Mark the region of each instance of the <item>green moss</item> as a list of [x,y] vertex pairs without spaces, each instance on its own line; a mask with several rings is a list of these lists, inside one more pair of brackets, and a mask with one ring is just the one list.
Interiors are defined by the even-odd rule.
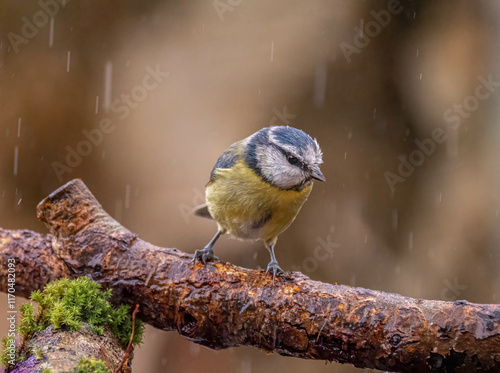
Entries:
[[8,369],[12,367],[21,360],[17,349],[15,345],[15,338],[11,337],[4,337],[2,340],[2,351],[0,355],[0,365]]
[[[29,338],[36,332],[42,330],[52,324],[56,330],[65,326],[77,331],[84,322],[89,324],[92,331],[99,335],[103,333],[104,327],[107,325],[124,346],[128,344],[132,327],[132,321],[129,307],[124,305],[117,308],[108,302],[111,295],[111,290],[103,291],[100,285],[85,277],[81,277],[75,280],[61,279],[48,284],[43,291],[36,291],[31,294],[31,300],[38,303],[38,309],[36,315],[31,302],[20,307],[22,319],[18,329],[24,337]],[[140,320],[136,320],[136,325],[133,342],[135,346],[141,342],[144,326]]]
[[41,373],[52,373],[52,369],[51,369],[47,367],[42,367]]
[[104,362],[104,361],[100,360],[96,360],[96,359],[92,357],[88,359],[82,359],[79,363],[71,373],[110,373],[110,371]]
[[[129,307],[124,305],[116,307],[110,304],[111,290],[103,291],[100,285],[85,277],[81,277],[75,280],[61,279],[46,285],[43,291],[36,291],[32,293],[30,299],[38,304],[36,310],[33,302],[25,304],[20,307],[21,320],[18,330],[22,337],[24,343],[30,340],[35,333],[53,325],[55,330],[65,327],[77,330],[85,323],[89,324],[90,329],[95,333],[101,335],[106,327],[110,329],[124,347],[129,343],[132,326],[132,320]],[[12,362],[11,338],[4,338],[2,354],[0,354],[0,364],[9,367],[9,362]],[[141,320],[136,320],[133,344],[140,344],[144,330],[144,325]],[[16,348],[15,355],[15,363],[23,360]],[[42,351],[34,351],[38,359]]]

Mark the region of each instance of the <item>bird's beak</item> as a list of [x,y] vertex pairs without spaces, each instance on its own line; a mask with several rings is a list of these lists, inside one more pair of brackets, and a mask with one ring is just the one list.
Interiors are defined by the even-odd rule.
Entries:
[[323,175],[319,167],[320,166],[313,166],[311,169],[311,176],[312,178],[320,181],[325,182],[326,180],[325,176]]

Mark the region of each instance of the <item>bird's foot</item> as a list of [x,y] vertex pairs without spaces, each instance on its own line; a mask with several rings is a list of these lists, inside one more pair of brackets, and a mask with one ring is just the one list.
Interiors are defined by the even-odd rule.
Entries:
[[285,273],[279,266],[277,261],[270,261],[267,267],[266,273],[267,273],[271,272],[273,277],[273,285],[275,279],[279,273],[283,274]]
[[211,261],[219,261],[219,257],[215,256],[212,248],[207,246],[204,249],[195,251],[192,263],[195,263],[196,261],[200,261],[204,264]]

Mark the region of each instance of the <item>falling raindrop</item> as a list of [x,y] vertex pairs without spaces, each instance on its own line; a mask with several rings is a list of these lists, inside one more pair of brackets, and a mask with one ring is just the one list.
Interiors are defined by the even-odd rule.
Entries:
[[377,110],[375,106],[373,114],[373,119],[377,118],[376,117],[376,110]]
[[68,51],[67,54],[67,72],[71,71],[70,70],[70,53],[72,52]]
[[17,205],[21,205],[20,204],[22,200],[22,198],[20,198],[17,204]]
[[368,235],[365,235],[364,241],[365,245],[366,243],[367,245]]
[[420,73],[419,80],[422,80],[422,77],[423,73]]
[[272,345],[273,349],[276,348],[277,332],[277,326],[275,323],[273,331],[273,341]]
[[95,114],[98,114],[99,102],[99,97],[97,94],[96,98],[95,109]]
[[252,371],[251,359],[250,358],[246,358],[242,360],[241,365],[241,373],[251,373]]
[[19,149],[17,145],[16,144],[14,151],[14,166],[13,173],[14,171],[14,176],[17,176],[18,172],[18,161]]
[[150,280],[155,273],[157,269],[156,266],[154,269],[150,271],[147,277],[145,284],[146,288],[148,285]]
[[392,215],[392,222],[393,230],[396,231],[398,227],[398,212],[397,210],[393,210]]
[[254,252],[253,257],[254,260],[257,260],[258,254],[257,252]]
[[53,46],[54,28],[54,19],[52,16],[50,20],[49,43],[49,47],[51,47]]
[[272,41],[271,44],[271,62],[274,62],[274,41]]
[[314,91],[313,102],[315,106],[319,108],[323,106],[325,101],[325,97],[327,78],[327,68],[326,63],[321,63],[316,69],[315,78]]
[[130,189],[131,189],[130,185],[126,185],[125,190],[125,207],[127,210],[130,206]]
[[19,138],[21,134],[21,117],[19,117],[18,120],[18,126],[17,137]]
[[459,149],[459,133],[457,129],[458,128],[453,128],[450,125],[447,129],[447,133],[448,139],[446,143],[446,154],[448,158],[453,159],[457,157],[458,157]]
[[416,55],[417,59],[419,56],[419,50],[417,47]]
[[347,152],[345,152],[344,156],[344,160],[348,159],[347,158]]
[[104,100],[103,105],[104,109],[106,112],[109,110],[111,102],[112,86],[112,63],[111,61],[107,61],[105,65],[105,69],[104,90]]

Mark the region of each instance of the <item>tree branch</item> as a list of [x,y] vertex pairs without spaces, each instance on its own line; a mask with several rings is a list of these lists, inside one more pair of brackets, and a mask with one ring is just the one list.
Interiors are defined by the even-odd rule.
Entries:
[[[122,357],[124,351],[121,345],[112,332],[105,328],[102,335],[98,335],[93,332],[85,325],[80,330],[76,331],[68,329],[62,329],[56,330],[51,326],[42,331],[37,332],[29,342],[29,350],[38,352],[32,355],[25,361],[19,362],[11,373],[40,372],[44,367],[49,368],[51,373],[56,373],[73,372],[76,366],[80,363],[81,359],[87,359],[94,358],[97,360],[101,360],[109,367],[114,370],[120,368],[119,372],[131,372],[128,367],[122,371]],[[37,360],[37,354],[40,356]]]
[[248,345],[290,356],[350,363],[358,367],[407,372],[446,371],[459,367],[466,370],[500,371],[500,305],[475,304],[465,301],[449,302],[413,299],[396,294],[313,281],[299,273],[293,273],[273,284],[271,278],[260,271],[241,268],[227,263],[191,264],[192,255],[173,249],[157,247],[140,239],[109,216],[82,182],[76,179],[61,187],[40,203],[36,214],[47,226],[52,235],[44,235],[27,231],[0,230],[0,290],[7,291],[7,258],[16,258],[17,293],[26,296],[32,291],[59,277],[76,277],[85,275],[113,290],[113,302],[140,305],[140,316],[145,322],[164,330],[176,330],[190,340],[214,349]]

